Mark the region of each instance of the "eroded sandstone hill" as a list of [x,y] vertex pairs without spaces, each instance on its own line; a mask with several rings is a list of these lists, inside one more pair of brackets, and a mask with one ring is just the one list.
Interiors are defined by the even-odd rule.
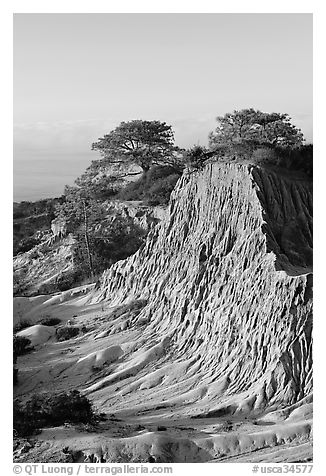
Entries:
[[[311,424],[312,366],[312,196],[310,182],[246,164],[208,164],[203,171],[183,175],[171,197],[169,213],[150,233],[144,246],[133,256],[117,263],[104,273],[101,283],[86,297],[70,298],[68,294],[52,302],[52,312],[66,316],[69,309],[82,305],[84,318],[91,309],[102,309],[94,321],[90,332],[78,340],[78,350],[71,354],[64,370],[56,373],[56,387],[64,389],[75,375],[75,381],[102,411],[112,412],[130,422],[173,422],[174,431],[158,444],[157,435],[146,433],[118,444],[130,448],[145,447],[161,461],[204,461],[244,454],[254,450],[289,444],[306,445],[310,438]],[[186,434],[176,432],[177,425],[190,421],[193,430],[173,454],[166,455],[162,449],[165,443]],[[103,442],[101,452],[107,461],[112,461],[112,438]],[[236,431],[222,429],[225,422],[235,426]],[[42,361],[42,381],[47,367]],[[22,383],[21,394],[29,388]],[[301,453],[295,460],[305,460]]]
[[[105,274],[101,286],[91,301],[107,300],[112,306],[140,299],[148,301],[146,306],[130,325],[145,322],[142,338],[144,344],[155,338],[160,343],[160,370],[156,371],[158,383],[168,376],[170,363],[183,367],[177,381],[183,381],[182,394],[200,380],[198,391],[211,408],[210,413],[220,408],[227,412],[261,410],[267,406],[293,404],[308,395],[311,390],[311,283],[312,252],[311,191],[307,183],[279,177],[276,173],[246,166],[225,164],[207,166],[205,171],[182,178],[171,200],[170,214],[160,227],[154,229],[144,248],[127,261],[118,263]],[[94,385],[91,390],[106,386],[119,377],[112,374]],[[140,383],[138,374],[134,389],[152,378],[149,374]],[[178,394],[178,388],[173,388],[174,397]]]

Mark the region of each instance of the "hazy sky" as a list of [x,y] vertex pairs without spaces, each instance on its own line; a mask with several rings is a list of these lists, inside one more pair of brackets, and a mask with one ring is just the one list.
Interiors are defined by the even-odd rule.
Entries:
[[297,126],[301,127],[308,141],[312,141],[312,15],[308,14],[15,14],[14,19],[14,147],[16,159],[45,158],[89,153],[91,142],[118,125],[123,120],[141,119],[165,121],[173,126],[177,146],[190,146],[197,143],[205,144],[209,133],[214,127],[216,116],[237,109],[252,107],[268,112],[288,112]]

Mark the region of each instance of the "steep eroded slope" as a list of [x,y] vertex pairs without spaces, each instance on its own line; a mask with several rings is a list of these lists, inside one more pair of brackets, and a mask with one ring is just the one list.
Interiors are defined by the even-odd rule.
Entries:
[[[301,443],[305,455],[302,460],[310,459],[312,371],[311,333],[312,323],[312,200],[310,183],[256,167],[236,164],[209,164],[203,171],[183,176],[172,194],[168,216],[150,232],[145,245],[133,256],[117,263],[108,270],[95,290],[81,298],[62,297],[62,303],[52,308],[52,313],[76,312],[76,320],[89,323],[90,332],[78,340],[78,346],[63,363],[61,352],[57,371],[46,360],[46,348],[42,355],[42,382],[46,373],[56,377],[52,388],[66,388],[77,384],[102,411],[114,413],[128,423],[143,423],[148,431],[133,434],[128,438],[117,439],[111,436],[95,437],[97,448],[86,451],[106,461],[119,461],[117,454],[129,452],[128,460],[143,461],[153,453],[157,461],[206,461],[230,457],[280,445],[289,445],[288,456],[276,456],[274,450],[261,455],[273,454],[273,460],[290,461],[293,447]],[[155,432],[152,425],[162,422],[167,426],[167,436]],[[29,384],[27,376],[20,386],[22,394]],[[47,344],[51,349],[52,360],[58,344]],[[84,311],[77,316],[80,304]],[[38,375],[35,370],[34,389]],[[76,448],[84,450],[78,442]]]
[[[147,346],[155,339],[160,349],[159,355],[154,353],[160,368],[155,370],[156,385],[174,398],[194,389],[194,399],[207,404],[211,412],[223,406],[223,412],[246,412],[271,407],[290,405],[307,396],[311,390],[311,201],[309,184],[279,177],[274,173],[247,166],[224,164],[211,164],[202,172],[183,177],[171,200],[169,217],[151,233],[144,248],[128,260],[118,263],[105,274],[100,288],[92,300],[107,300],[112,306],[140,299],[148,301],[146,307],[129,325],[144,324],[141,346]],[[118,375],[111,374],[88,389],[94,391],[134,373],[137,380],[131,385],[132,392],[148,383],[153,393],[152,373],[140,378],[139,372],[148,365],[146,358],[143,365],[123,365]]]

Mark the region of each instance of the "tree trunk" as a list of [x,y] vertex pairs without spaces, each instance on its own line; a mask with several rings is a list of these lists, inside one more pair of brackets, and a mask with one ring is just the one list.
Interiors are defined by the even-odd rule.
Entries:
[[88,222],[86,208],[85,200],[82,200],[83,205],[84,217],[84,234],[86,249],[88,257],[88,260],[91,278],[94,282],[95,277],[93,268],[92,257],[90,251],[89,241],[88,234]]

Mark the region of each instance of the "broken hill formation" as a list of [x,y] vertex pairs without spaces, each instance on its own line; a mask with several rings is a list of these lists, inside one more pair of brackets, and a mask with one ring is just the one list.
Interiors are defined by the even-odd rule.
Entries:
[[[311,392],[311,268],[312,264],[311,193],[306,183],[282,179],[274,173],[247,166],[226,165],[208,165],[204,171],[182,179],[171,200],[169,217],[149,237],[145,247],[125,262],[119,262],[105,274],[100,288],[93,300],[105,300],[115,305],[140,299],[149,301],[136,320],[146,323],[142,337],[144,344],[154,338],[159,342],[164,341],[160,358],[160,374],[165,378],[164,365],[178,364],[186,370],[176,380],[183,382],[182,392],[200,381],[202,397],[215,407],[221,407],[227,412],[242,412],[295,403]],[[114,374],[95,385],[104,386],[114,378]]]
[[[146,244],[133,256],[117,263],[105,272],[100,283],[88,296],[63,302],[56,307],[82,304],[84,314],[89,309],[102,309],[106,317],[77,343],[81,346],[74,361],[71,354],[65,376],[79,375],[78,385],[102,411],[111,412],[137,423],[144,414],[156,421],[187,421],[193,427],[200,422],[260,422],[260,426],[243,427],[234,433],[215,431],[187,438],[189,448],[175,456],[161,457],[161,461],[206,461],[268,447],[309,441],[311,428],[312,360],[312,195],[310,182],[247,164],[208,164],[202,171],[183,175],[171,197],[168,216],[150,231]],[[91,352],[81,351],[92,340]],[[62,371],[56,379],[59,389]],[[159,436],[151,434],[151,444]],[[193,457],[183,457],[187,450]],[[146,446],[146,433],[141,444]],[[105,443],[101,451],[106,454]]]

